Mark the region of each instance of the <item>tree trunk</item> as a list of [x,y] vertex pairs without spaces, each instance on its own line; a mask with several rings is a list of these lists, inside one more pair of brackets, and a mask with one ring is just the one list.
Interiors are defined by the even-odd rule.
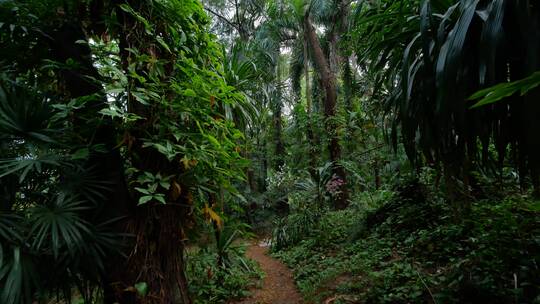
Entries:
[[[177,303],[186,304],[191,304],[185,272],[184,250],[185,230],[192,225],[192,197],[189,191],[182,190],[179,196],[165,192],[167,204],[163,205],[150,202],[143,206],[137,206],[133,203],[134,212],[128,219],[125,232],[135,236],[134,244],[128,251],[128,258],[125,263],[117,265],[115,275],[117,279],[114,287],[116,302],[120,303],[169,304]],[[149,172],[153,174],[177,175],[180,171],[178,164],[168,160],[160,153],[152,149],[144,148],[142,144],[142,139],[148,137],[147,130],[151,129],[152,114],[151,108],[136,101],[133,96],[129,96],[127,105],[128,111],[146,119],[139,121],[137,126],[129,132],[133,142],[128,152],[133,167],[142,172]],[[130,75],[129,68],[135,59],[127,49],[137,49],[142,53],[146,52],[155,56],[156,52],[154,48],[137,39],[128,39],[129,34],[142,25],[133,16],[118,9],[120,29],[118,34],[121,63],[126,75]],[[142,282],[148,284],[148,295],[142,298],[133,295],[132,288],[135,284]],[[129,87],[137,87],[141,85],[136,77],[128,77]],[[171,63],[175,60],[174,54],[156,54]],[[142,75],[146,74],[145,66],[140,66],[138,72]],[[130,3],[135,7],[145,5],[140,3]],[[168,75],[163,75],[163,81],[167,81]],[[181,184],[181,189],[189,188]]]
[[305,77],[305,85],[306,103],[307,125],[307,134],[309,154],[309,173],[313,179],[317,179],[316,169],[317,163],[317,159],[315,147],[315,141],[313,132],[312,119],[312,103],[310,82],[309,73],[309,67],[308,44],[308,39],[306,29],[304,29],[303,52],[304,69]]
[[279,171],[284,163],[284,146],[282,138],[282,113],[281,100],[276,100],[274,107],[273,119],[274,127],[274,133],[275,153],[274,170]]
[[328,148],[330,155],[330,159],[332,163],[332,173],[337,178],[342,179],[343,183],[338,189],[339,193],[336,198],[334,204],[337,209],[343,209],[347,207],[348,203],[348,194],[346,174],[344,168],[337,163],[341,157],[341,150],[338,137],[337,126],[333,120],[336,114],[337,96],[335,75],[331,70],[327,59],[323,51],[309,16],[304,17],[304,26],[306,30],[308,40],[313,52],[313,58],[316,64],[323,88],[325,92],[324,106],[325,122],[325,128],[330,138]]
[[268,152],[268,145],[266,140],[265,138],[262,145],[263,149],[263,153],[262,170],[261,175],[262,183],[260,188],[262,193],[267,191],[267,185],[268,163],[268,157],[269,159]]
[[[352,72],[350,63],[349,58],[345,58],[343,65],[343,69],[342,73],[344,98],[344,104],[347,114],[351,113],[353,110],[353,106],[352,102],[353,96],[354,76]],[[345,150],[348,156],[352,154],[355,146],[356,146],[353,139],[351,130],[347,128],[345,134]],[[349,119],[350,115],[349,114],[347,121],[350,122]]]
[[282,93],[280,71],[281,66],[280,63],[280,57],[279,59],[280,51],[278,47],[277,54],[276,75],[277,89],[277,93],[275,97],[274,103],[273,116],[274,132],[275,150],[275,155],[274,170],[279,171],[284,163],[284,158],[285,150],[282,137]]
[[[118,286],[117,292],[124,290],[128,287],[140,282],[146,282],[149,287],[149,295],[132,303],[178,304],[177,303],[187,304],[191,303],[188,290],[187,279],[185,275],[184,246],[184,228],[187,224],[189,210],[181,203],[169,202],[165,205],[149,205],[137,208],[137,214],[130,222],[127,231],[131,234],[135,235],[136,243],[130,254],[124,269],[122,280],[123,286]],[[124,291],[117,300],[121,303],[125,303],[125,298],[131,296]],[[184,202],[189,201],[189,193],[181,197]]]

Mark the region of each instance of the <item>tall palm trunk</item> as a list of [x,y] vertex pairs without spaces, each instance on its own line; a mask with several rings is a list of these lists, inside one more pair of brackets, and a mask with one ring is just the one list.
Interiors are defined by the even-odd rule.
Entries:
[[343,181],[338,190],[339,192],[334,202],[336,209],[344,209],[348,204],[348,194],[346,174],[344,168],[337,163],[341,157],[341,149],[335,123],[333,119],[336,115],[337,95],[335,74],[331,71],[329,62],[324,53],[309,16],[304,17],[304,26],[306,30],[308,40],[313,52],[313,58],[316,64],[323,88],[325,92],[324,104],[325,124],[325,128],[330,138],[328,148],[330,155],[330,159],[332,162],[332,173]]
[[308,40],[307,33],[304,28],[303,53],[303,57],[305,80],[305,90],[306,100],[307,108],[306,106],[307,118],[307,132],[309,155],[309,170],[311,177],[315,179],[317,178],[315,169],[317,165],[317,160],[315,143],[313,130],[312,119],[312,100],[310,83],[309,72]]
[[[349,60],[349,58],[345,58],[343,64],[342,77],[343,81],[344,103],[345,109],[347,113],[351,113],[353,110],[353,105],[352,103],[353,95],[354,77]],[[347,129],[345,133],[345,149],[347,154],[349,155],[353,152],[354,148],[354,143],[351,130]]]
[[279,55],[280,51],[279,46],[277,50],[276,75],[277,88],[276,93],[277,93],[274,100],[273,117],[274,131],[275,157],[274,168],[277,172],[283,166],[284,162],[284,158],[285,150],[282,135],[282,99],[281,72],[281,67]]

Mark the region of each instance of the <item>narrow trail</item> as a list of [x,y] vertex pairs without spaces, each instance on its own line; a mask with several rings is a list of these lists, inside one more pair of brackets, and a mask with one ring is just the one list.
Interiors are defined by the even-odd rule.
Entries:
[[252,290],[252,296],[242,300],[230,304],[299,304],[303,303],[302,298],[296,288],[291,270],[286,267],[283,263],[267,255],[268,251],[268,247],[262,242],[253,242],[248,248],[246,255],[250,258],[258,262],[265,274],[263,282],[262,288]]

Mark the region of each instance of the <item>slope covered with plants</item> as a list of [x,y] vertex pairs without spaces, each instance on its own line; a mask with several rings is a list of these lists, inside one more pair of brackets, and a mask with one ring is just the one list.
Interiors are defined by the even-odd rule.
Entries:
[[536,131],[540,129],[540,5],[531,0],[201,0],[31,0],[0,1],[0,303],[227,303],[245,298],[262,284],[263,270],[244,253],[250,239],[266,240],[272,256],[288,265],[306,303],[538,303],[540,299],[540,141]]

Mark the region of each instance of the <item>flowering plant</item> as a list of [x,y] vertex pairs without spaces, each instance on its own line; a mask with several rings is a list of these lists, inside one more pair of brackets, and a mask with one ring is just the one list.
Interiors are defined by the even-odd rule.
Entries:
[[332,197],[337,196],[341,191],[339,190],[344,183],[344,180],[335,174],[333,174],[330,180],[325,185],[327,192],[329,192]]

